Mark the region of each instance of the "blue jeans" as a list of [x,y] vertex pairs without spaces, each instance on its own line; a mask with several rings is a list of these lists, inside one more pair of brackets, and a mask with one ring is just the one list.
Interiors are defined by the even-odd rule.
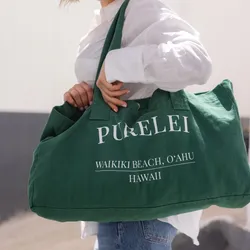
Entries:
[[105,223],[100,223],[98,229],[98,235],[97,235],[99,246],[99,250],[172,250],[171,245],[174,238],[177,232],[177,230],[169,224],[162,222],[158,220],[151,220],[153,221],[129,222]]

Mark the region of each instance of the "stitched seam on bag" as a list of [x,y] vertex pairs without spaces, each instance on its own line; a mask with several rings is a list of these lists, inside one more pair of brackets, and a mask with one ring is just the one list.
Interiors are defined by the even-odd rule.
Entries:
[[32,210],[33,207],[35,207],[33,203],[33,199],[34,189],[34,183],[32,183],[29,187],[29,191],[30,189],[29,194],[29,206]]
[[[35,207],[33,202],[34,192],[34,182],[33,180],[29,187],[30,191],[31,189],[29,196],[29,204],[30,208],[31,208]],[[36,152],[35,150],[34,157],[34,163],[38,161],[39,159],[38,160],[39,156],[39,150],[37,150]],[[33,176],[35,171],[36,171],[37,165],[33,165]]]
[[108,209],[128,209],[126,210],[133,209],[151,209],[165,207],[172,206],[176,206],[191,203],[198,203],[202,201],[211,200],[224,199],[226,200],[235,197],[246,197],[250,196],[250,194],[246,194],[242,195],[232,195],[222,196],[214,198],[215,197],[209,197],[205,199],[196,200],[194,201],[190,201],[178,202],[164,205],[149,207],[106,207],[98,208],[94,207],[84,208],[62,208],[46,206],[35,206],[38,208],[47,208],[61,210],[70,210],[91,209],[99,210]]
[[34,206],[35,208],[34,203],[34,197],[33,199],[34,195],[34,191],[35,193],[34,188],[35,190],[34,186],[34,182],[32,185],[32,194],[31,199],[32,197],[31,202],[32,209]]

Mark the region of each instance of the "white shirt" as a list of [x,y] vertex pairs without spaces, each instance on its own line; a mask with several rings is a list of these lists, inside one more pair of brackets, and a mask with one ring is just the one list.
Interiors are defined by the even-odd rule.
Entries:
[[[122,44],[122,48],[109,52],[105,60],[105,70],[107,81],[111,83],[117,81],[124,82],[125,86],[131,92],[123,99],[140,99],[152,96],[152,93],[158,88],[168,91],[177,91],[194,84],[205,84],[211,74],[211,60],[202,44],[200,42],[198,32],[185,21],[183,20],[160,0],[130,0],[125,15],[125,21],[123,29]],[[116,0],[104,8],[95,12],[95,17],[93,25],[88,34],[82,38],[80,43],[75,67],[75,71],[78,82],[86,82],[90,85],[93,86],[101,53],[108,30],[116,14],[124,0]],[[195,211],[197,212],[188,213],[161,219],[160,220],[171,224],[180,231],[189,236],[197,243],[197,238],[199,231],[199,222],[203,211]],[[82,237],[87,235],[96,233],[97,225],[94,223],[82,223]]]

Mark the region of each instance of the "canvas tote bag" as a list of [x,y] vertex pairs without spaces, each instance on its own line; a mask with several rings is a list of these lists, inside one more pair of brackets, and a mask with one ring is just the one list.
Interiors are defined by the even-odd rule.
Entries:
[[[29,181],[29,201],[31,210],[45,218],[61,221],[128,221],[154,219],[205,208],[214,205],[224,207],[237,208],[245,206],[250,200],[250,173],[237,106],[233,95],[231,82],[226,80],[210,92],[194,94],[183,91],[171,93],[157,89],[151,98],[134,101],[128,101],[128,107],[120,109],[118,113],[113,112],[103,101],[100,91],[95,86],[94,93],[94,104],[89,108],[82,112],[66,103],[62,106],[54,107],[42,135],[41,141],[34,153],[34,158]],[[129,1],[125,1],[114,20],[106,39],[97,74],[98,75],[106,55],[111,50],[120,48],[125,9]]]

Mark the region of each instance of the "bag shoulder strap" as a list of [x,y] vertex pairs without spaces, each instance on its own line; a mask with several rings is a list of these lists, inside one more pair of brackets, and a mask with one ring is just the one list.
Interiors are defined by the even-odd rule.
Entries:
[[106,103],[104,101],[102,95],[100,91],[97,87],[96,85],[102,66],[107,55],[109,51],[121,48],[122,34],[123,27],[125,18],[125,13],[129,0],[125,0],[125,1],[120,8],[113,21],[108,32],[101,55],[96,76],[94,88],[94,101],[92,105],[91,110],[90,119],[101,120],[107,120],[109,119],[110,109]]

